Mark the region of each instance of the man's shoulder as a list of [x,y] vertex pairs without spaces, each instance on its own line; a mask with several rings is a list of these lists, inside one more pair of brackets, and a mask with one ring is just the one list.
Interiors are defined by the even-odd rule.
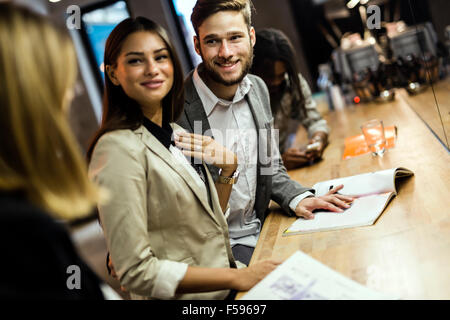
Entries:
[[265,83],[261,78],[257,76],[252,74],[248,74],[247,77],[250,81],[252,83],[252,87],[249,93],[250,100],[251,100],[254,108],[262,108],[269,118],[271,118],[270,99],[269,92]]
[[269,92],[267,87],[265,83],[259,76],[251,74],[246,75],[248,79],[252,84],[252,88],[253,94],[256,94],[259,98],[260,99],[264,101],[269,99]]
[[265,88],[263,89],[267,90],[267,87],[263,80],[258,76],[253,74],[248,74],[247,77],[252,83],[252,84],[257,86],[259,88]]
[[195,89],[194,86],[193,80],[193,76],[195,71],[195,69],[193,69],[187,74],[184,80],[185,91],[187,89]]
[[196,69],[194,69],[189,72],[185,78],[184,83],[185,103],[191,103],[199,99],[199,96],[194,84],[193,77],[195,70]]
[[184,79],[185,85],[188,82],[192,82],[192,80],[195,70],[195,68],[190,71],[188,73]]

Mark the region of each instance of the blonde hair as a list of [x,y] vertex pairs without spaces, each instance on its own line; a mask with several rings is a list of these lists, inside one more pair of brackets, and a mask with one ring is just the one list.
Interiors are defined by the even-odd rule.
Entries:
[[58,30],[42,17],[26,9],[6,3],[0,3],[0,90],[0,191],[22,191],[29,201],[58,218],[69,220],[81,218],[90,213],[95,206],[99,196],[99,191],[88,178],[86,165],[81,155],[79,147],[71,132],[66,116],[66,111],[70,101],[68,97],[76,79],[77,70],[76,57],[73,45],[68,35]]

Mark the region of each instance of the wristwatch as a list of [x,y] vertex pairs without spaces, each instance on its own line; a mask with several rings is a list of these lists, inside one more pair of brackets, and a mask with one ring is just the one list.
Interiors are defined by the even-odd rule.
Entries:
[[240,174],[239,170],[235,170],[231,176],[229,177],[225,177],[221,175],[222,171],[222,169],[220,169],[219,173],[218,182],[224,184],[236,184],[238,180],[239,174]]

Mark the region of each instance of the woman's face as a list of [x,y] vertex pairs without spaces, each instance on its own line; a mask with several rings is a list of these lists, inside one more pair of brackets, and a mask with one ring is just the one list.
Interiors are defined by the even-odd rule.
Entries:
[[272,93],[276,93],[281,90],[285,80],[285,75],[287,71],[287,69],[285,63],[281,61],[277,60],[276,62],[275,60],[273,74],[270,78],[266,79],[264,79],[267,85],[270,92]]
[[162,100],[168,93],[172,87],[174,78],[174,70],[172,61],[170,55],[169,49],[159,35],[155,33],[147,31],[139,31],[131,34],[125,39],[115,67],[107,66],[106,70],[113,84],[120,85],[126,94],[131,98],[138,102],[142,108],[150,108],[161,107]]

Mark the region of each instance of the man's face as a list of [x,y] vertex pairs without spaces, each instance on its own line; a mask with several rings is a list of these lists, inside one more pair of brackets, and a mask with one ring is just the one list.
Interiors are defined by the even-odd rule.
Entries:
[[255,43],[255,32],[252,27],[249,32],[242,13],[235,11],[222,11],[212,15],[206,19],[198,29],[198,36],[194,37],[196,51],[202,58],[206,72],[214,81],[227,86],[231,86],[240,83],[250,69],[253,57],[253,47]]

